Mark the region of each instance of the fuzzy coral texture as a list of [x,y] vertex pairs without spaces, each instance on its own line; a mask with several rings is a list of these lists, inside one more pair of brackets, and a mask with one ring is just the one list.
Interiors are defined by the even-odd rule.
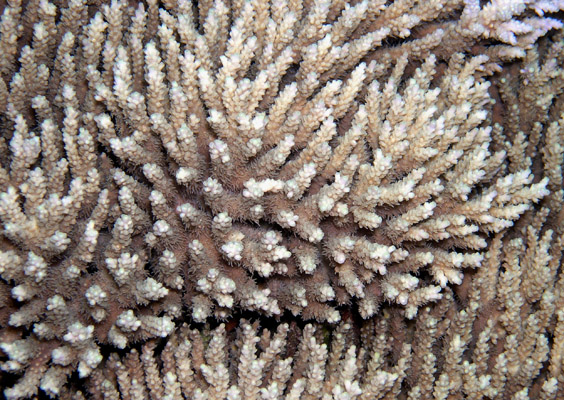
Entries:
[[562,262],[564,226],[562,166],[564,162],[564,43],[561,0],[439,0],[427,1],[263,0],[165,1],[7,0],[0,21],[0,361],[5,398],[182,399],[552,399],[564,396],[564,274]]

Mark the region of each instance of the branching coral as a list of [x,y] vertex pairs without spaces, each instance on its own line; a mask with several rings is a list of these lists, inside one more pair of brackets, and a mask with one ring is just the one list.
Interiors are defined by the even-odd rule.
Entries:
[[[449,302],[452,286],[464,283],[464,273],[480,266],[491,257],[488,246],[544,198],[545,210],[561,208],[562,125],[548,109],[561,110],[562,47],[560,35],[547,49],[532,48],[537,39],[563,23],[543,15],[564,9],[560,2],[451,2],[301,1],[192,2],[181,0],[133,4],[121,1],[91,6],[80,0],[52,4],[45,0],[12,1],[4,8],[0,25],[0,122],[3,136],[0,145],[0,323],[5,371],[25,374],[18,384],[5,392],[10,399],[34,395],[39,388],[52,396],[67,392],[61,387],[75,369],[81,378],[91,375],[102,362],[100,343],[124,349],[136,342],[171,335],[182,317],[201,323],[210,317],[224,320],[240,309],[278,317],[286,313],[333,324],[341,319],[338,307],[352,304],[364,319],[377,315],[383,306],[393,309],[398,318],[417,319],[419,310],[431,301]],[[519,75],[535,86],[524,99],[537,105],[507,118],[509,123],[495,124],[501,105],[517,104],[511,75],[498,82],[491,79],[506,61],[525,57],[524,71]],[[539,51],[557,60],[538,65]]]
[[299,344],[295,343],[299,330],[295,325],[279,324],[275,333],[266,329],[258,335],[255,326],[243,321],[236,335],[227,332],[224,323],[212,332],[191,331],[185,326],[170,338],[157,359],[154,342],[144,345],[141,355],[135,350],[120,358],[114,353],[107,362],[106,373],[98,372],[90,379],[91,390],[104,399],[125,398],[162,397],[180,399],[395,399],[402,395],[409,399],[444,399],[455,397],[470,399],[556,399],[563,394],[562,361],[564,346],[564,280],[559,272],[564,236],[542,226],[547,213],[541,213],[527,230],[526,238],[506,239],[502,233],[494,236],[483,266],[467,280],[467,287],[454,293],[448,291],[435,307],[424,307],[415,320],[415,325],[407,326],[401,313],[385,311],[381,317],[362,324],[357,332],[350,323],[342,323],[330,333],[322,326],[307,325],[302,332]]

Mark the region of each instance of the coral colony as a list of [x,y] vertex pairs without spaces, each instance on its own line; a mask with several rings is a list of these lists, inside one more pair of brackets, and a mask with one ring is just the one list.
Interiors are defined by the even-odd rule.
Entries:
[[348,400],[397,399],[555,399],[564,397],[564,226],[562,166],[564,162],[564,2],[560,0],[332,0],[145,0],[8,0],[0,7],[0,385],[6,398],[259,400],[290,399]]

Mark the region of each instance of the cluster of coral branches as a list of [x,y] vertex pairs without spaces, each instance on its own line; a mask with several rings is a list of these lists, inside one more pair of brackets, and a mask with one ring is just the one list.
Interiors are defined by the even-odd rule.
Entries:
[[[431,0],[271,0],[160,1],[8,0],[0,15],[0,367],[6,376],[0,378],[7,399],[22,399],[42,393],[54,398],[145,399],[342,399],[553,398],[564,393],[564,272],[561,266],[563,243],[564,71],[563,0]],[[261,321],[272,328],[256,333]],[[257,322],[240,322],[242,313]]]

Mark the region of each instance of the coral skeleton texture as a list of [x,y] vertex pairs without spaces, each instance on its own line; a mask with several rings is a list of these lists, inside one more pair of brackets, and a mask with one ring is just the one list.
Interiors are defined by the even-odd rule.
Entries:
[[443,0],[421,1],[272,0],[159,1],[11,0],[1,6],[0,37],[0,363],[0,383],[8,400],[32,397],[118,399],[460,399],[549,399],[564,395],[563,159],[564,155],[564,43],[561,0]]

